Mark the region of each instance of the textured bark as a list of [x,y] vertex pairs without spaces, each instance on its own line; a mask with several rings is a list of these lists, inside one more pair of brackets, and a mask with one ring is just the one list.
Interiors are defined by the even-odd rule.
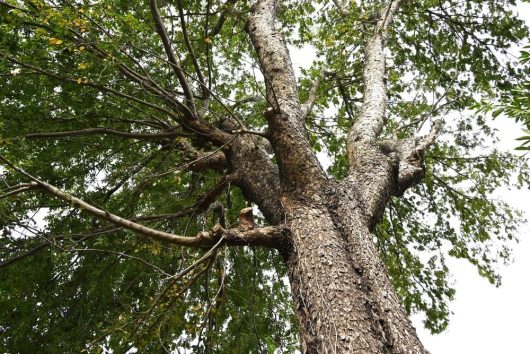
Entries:
[[373,242],[373,236],[369,231],[369,225],[364,214],[364,207],[354,191],[333,184],[311,203],[301,199],[296,200],[284,198],[283,203],[286,209],[287,225],[291,231],[292,247],[287,259],[293,296],[301,328],[301,341],[302,353],[421,353],[425,352],[395,292]]
[[[231,164],[243,167],[239,185],[251,200],[257,202],[269,221],[282,222],[290,231],[287,244],[279,245],[288,267],[293,296],[300,324],[300,337],[302,353],[426,353],[395,292],[373,241],[371,229],[380,216],[389,197],[397,194],[418,180],[423,173],[421,156],[426,147],[414,141],[379,142],[379,136],[385,123],[386,100],[384,43],[387,29],[398,8],[399,1],[391,1],[382,9],[372,37],[365,47],[366,58],[364,74],[365,92],[361,112],[348,137],[348,150],[350,165],[350,174],[343,182],[334,182],[324,173],[309,145],[304,124],[307,108],[300,104],[292,64],[281,33],[275,29],[278,0],[259,0],[252,6],[246,28],[256,52],[265,78],[268,109],[264,114],[269,124],[268,136],[277,160],[277,168],[269,163],[258,143],[252,148],[248,138],[240,141],[237,149],[232,149]],[[255,168],[256,163],[264,167],[259,175]],[[274,207],[281,211],[282,218],[273,213]]]
[[228,153],[228,158],[232,167],[234,178],[234,184],[240,188],[247,200],[251,201],[257,205],[267,221],[271,224],[280,224],[283,220],[283,209],[280,200],[280,181],[278,167],[272,163],[266,150],[266,143],[259,141],[259,137],[245,135],[235,138],[230,145],[230,149]]
[[[293,296],[299,321],[302,353],[379,353],[402,354],[425,352],[395,291],[374,242],[371,230],[382,214],[389,197],[400,195],[424,176],[423,155],[434,139],[441,126],[437,123],[424,139],[382,140],[381,133],[385,125],[387,102],[385,78],[385,40],[391,23],[399,8],[400,0],[387,1],[376,17],[372,34],[366,41],[363,76],[364,90],[363,104],[347,139],[349,174],[342,182],[335,181],[325,173],[310,145],[304,120],[315,103],[318,81],[311,88],[308,101],[302,106],[290,55],[277,22],[278,0],[257,0],[250,9],[245,29],[255,50],[265,81],[267,109],[263,114],[268,124],[267,133],[250,134],[229,108],[225,107],[232,115],[219,127],[206,119],[209,93],[185,29],[184,12],[179,8],[184,40],[199,79],[204,100],[202,107],[196,108],[196,94],[179,62],[155,0],[149,0],[150,7],[155,26],[168,60],[185,96],[183,104],[144,76],[121,64],[120,71],[124,76],[170,105],[172,111],[118,91],[89,82],[83,84],[144,105],[170,116],[180,127],[163,124],[168,130],[155,133],[127,132],[98,127],[74,131],[30,134],[28,138],[61,137],[100,134],[110,134],[117,137],[166,142],[181,135],[180,129],[193,136],[189,143],[178,140],[172,144],[178,146],[184,156],[186,171],[199,171],[212,169],[224,174],[222,181],[181,216],[206,210],[230,182],[240,188],[245,198],[258,206],[269,225],[257,228],[252,217],[252,208],[242,209],[239,227],[228,229],[223,222],[212,230],[189,237],[156,230],[139,223],[149,218],[125,219],[92,205],[30,175],[12,164],[0,155],[0,160],[34,182],[8,188],[3,197],[38,188],[100,219],[150,238],[187,247],[210,248],[224,244],[230,246],[252,245],[279,249],[288,267]],[[236,0],[228,0],[210,34],[210,38],[219,33]],[[72,83],[76,82],[40,68],[13,60],[17,64],[49,77]],[[195,142],[207,142],[217,148],[204,154],[194,149]],[[108,56],[95,46],[86,44],[88,50],[100,57]],[[343,15],[348,16],[348,9],[338,0],[333,0]]]
[[[284,191],[304,191],[310,194],[316,192],[306,190],[308,185],[318,188],[321,184],[326,182],[325,175],[316,157],[311,151],[304,124],[304,113],[298,97],[298,91],[292,65],[289,54],[282,35],[276,28],[276,16],[278,1],[274,0],[265,0],[257,2],[252,6],[246,29],[256,50],[262,70],[265,76],[267,99],[270,107],[265,115],[269,124],[270,138],[278,163],[281,183]],[[320,183],[315,183],[314,176],[319,176]]]

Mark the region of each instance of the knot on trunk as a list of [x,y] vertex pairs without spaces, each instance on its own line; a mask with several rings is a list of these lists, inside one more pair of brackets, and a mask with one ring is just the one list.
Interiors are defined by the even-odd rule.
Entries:
[[243,231],[247,231],[253,229],[255,226],[253,212],[252,207],[248,207],[246,208],[245,208],[240,211],[239,220],[238,230]]

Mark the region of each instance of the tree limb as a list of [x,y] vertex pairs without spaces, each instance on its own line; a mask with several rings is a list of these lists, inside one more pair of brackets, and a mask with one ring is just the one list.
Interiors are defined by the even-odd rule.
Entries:
[[384,47],[388,30],[394,15],[398,8],[400,1],[394,0],[382,9],[380,18],[376,24],[376,30],[365,46],[365,61],[363,74],[364,88],[364,97],[360,115],[354,125],[348,136],[348,151],[351,166],[355,165],[355,142],[362,140],[374,142],[383,128],[385,121],[385,114],[387,101],[386,84],[384,80],[385,72],[385,60]]
[[144,236],[182,246],[201,248],[209,248],[218,241],[220,237],[225,237],[225,241],[227,245],[252,245],[276,248],[282,246],[282,241],[286,233],[285,227],[277,226],[271,226],[242,232],[236,229],[231,229],[227,230],[220,228],[216,228],[211,232],[200,232],[194,237],[181,236],[153,229],[116,215],[96,207],[59,189],[51,184],[42,181],[16,166],[0,154],[0,160],[13,169],[39,185],[42,189],[55,196],[67,202],[73,207],[80,209],[98,218],[109,222]]
[[304,190],[304,193],[313,194],[327,178],[311,148],[307,137],[301,105],[299,100],[297,84],[290,56],[283,35],[276,27],[278,7],[278,0],[258,0],[251,8],[249,17],[245,28],[257,53],[260,65],[265,78],[266,90],[266,96],[269,106],[264,115],[269,123],[270,140],[275,152],[280,172],[281,181],[285,190]]
[[147,133],[134,133],[99,127],[91,128],[69,131],[31,133],[26,135],[26,139],[53,138],[61,138],[92,135],[105,134],[141,140],[157,140],[167,138],[173,138],[182,135],[178,132],[169,132]]
[[5,192],[2,194],[0,194],[0,199],[3,199],[8,197],[14,195],[21,193],[28,190],[36,188],[39,185],[34,182],[30,182],[32,183],[25,183],[12,186],[1,191],[0,192]]
[[208,37],[211,38],[219,34],[232,8],[237,1],[238,0],[227,0],[222,6],[223,8],[216,23],[213,27],[208,33]]
[[201,69],[198,63],[197,58],[195,54],[192,46],[190,42],[187,30],[186,23],[182,6],[181,1],[177,0],[176,2],[177,4],[181,26],[183,36],[185,45],[189,53],[196,73],[199,81],[201,85],[204,103],[204,107],[201,107],[200,111],[206,111],[208,106],[209,98],[209,92],[207,89],[204,77]]
[[306,118],[310,114],[318,96],[317,97],[317,92],[324,76],[328,75],[332,75],[332,73],[328,71],[324,70],[322,70],[316,78],[311,87],[309,92],[308,99],[302,105],[302,113],[304,118]]

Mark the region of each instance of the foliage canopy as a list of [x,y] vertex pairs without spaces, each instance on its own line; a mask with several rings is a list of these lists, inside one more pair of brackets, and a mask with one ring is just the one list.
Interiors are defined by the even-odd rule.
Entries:
[[[182,103],[193,99],[198,110],[209,102],[205,121],[226,130],[226,120],[234,118],[254,133],[266,131],[263,77],[245,28],[250,2],[231,0],[223,2],[187,0],[152,2],[133,0],[1,0],[0,5],[0,154],[32,175],[113,214],[140,221],[156,229],[188,236],[210,228],[220,220],[209,197],[213,192],[225,211],[226,225],[236,225],[240,209],[249,205],[240,190],[224,180],[229,168],[195,169],[198,161],[226,148],[197,138],[182,116]],[[224,247],[182,276],[175,276],[195,263],[206,251],[172,246],[88,217],[83,211],[41,191],[12,189],[28,180],[5,165],[0,171],[0,350],[8,352],[31,352],[37,345],[44,352],[126,350],[133,347],[145,353],[187,348],[195,352],[254,352],[293,351],[297,344],[297,326],[284,276],[287,269],[274,251],[257,247]],[[446,329],[453,290],[445,259],[449,256],[467,259],[494,285],[500,283],[494,264],[507,261],[522,215],[491,195],[504,184],[527,188],[528,171],[522,158],[489,148],[496,139],[485,115],[469,113],[481,99],[496,98],[513,89],[512,83],[522,71],[503,53],[528,36],[528,30],[513,12],[515,0],[404,1],[388,39],[388,73],[389,105],[385,136],[413,137],[438,118],[446,122],[442,137],[426,156],[426,178],[401,198],[393,197],[376,229],[377,245],[408,312],[425,312],[427,327],[435,333]],[[343,16],[336,2],[318,1],[283,1],[280,8],[282,33],[294,52],[296,47],[312,48],[316,58],[310,67],[300,68],[298,76],[301,101],[316,100],[306,123],[313,149],[330,156],[329,174],[342,179],[347,169],[345,138],[359,111],[362,94],[363,44],[371,29],[370,14],[381,7],[381,1],[348,1],[348,16]],[[154,3],[188,85],[182,85],[157,27]],[[69,132],[61,137],[34,133]]]

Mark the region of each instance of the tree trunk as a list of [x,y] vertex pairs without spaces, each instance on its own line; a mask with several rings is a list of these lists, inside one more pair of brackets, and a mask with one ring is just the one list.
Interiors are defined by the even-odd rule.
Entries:
[[[305,202],[284,198],[283,203],[287,213],[287,221],[292,233],[292,246],[286,257],[293,296],[300,325],[300,336],[302,353],[426,353],[393,289],[376,249],[360,204],[349,194],[331,190],[315,202]],[[342,208],[348,208],[348,214],[341,214]]]
[[[381,17],[365,47],[364,96],[360,114],[349,134],[347,148],[350,165],[350,175],[343,181],[338,183],[325,174],[311,148],[305,127],[306,112],[299,101],[297,84],[286,43],[277,23],[279,0],[258,0],[251,8],[246,28],[256,52],[265,79],[268,108],[264,115],[268,122],[268,137],[275,154],[278,170],[277,190],[286,225],[291,231],[290,245],[284,254],[288,266],[291,286],[300,325],[300,339],[303,353],[426,353],[394,291],[369,230],[379,218],[390,195],[401,189],[399,183],[407,185],[422,173],[421,164],[415,168],[407,169],[400,167],[409,156],[422,156],[414,144],[409,147],[402,142],[392,142],[387,148],[378,140],[385,122],[386,98],[384,44],[388,27],[399,6],[400,0],[389,1],[381,10]],[[268,206],[256,201],[261,210]],[[272,214],[265,210],[263,215]]]

